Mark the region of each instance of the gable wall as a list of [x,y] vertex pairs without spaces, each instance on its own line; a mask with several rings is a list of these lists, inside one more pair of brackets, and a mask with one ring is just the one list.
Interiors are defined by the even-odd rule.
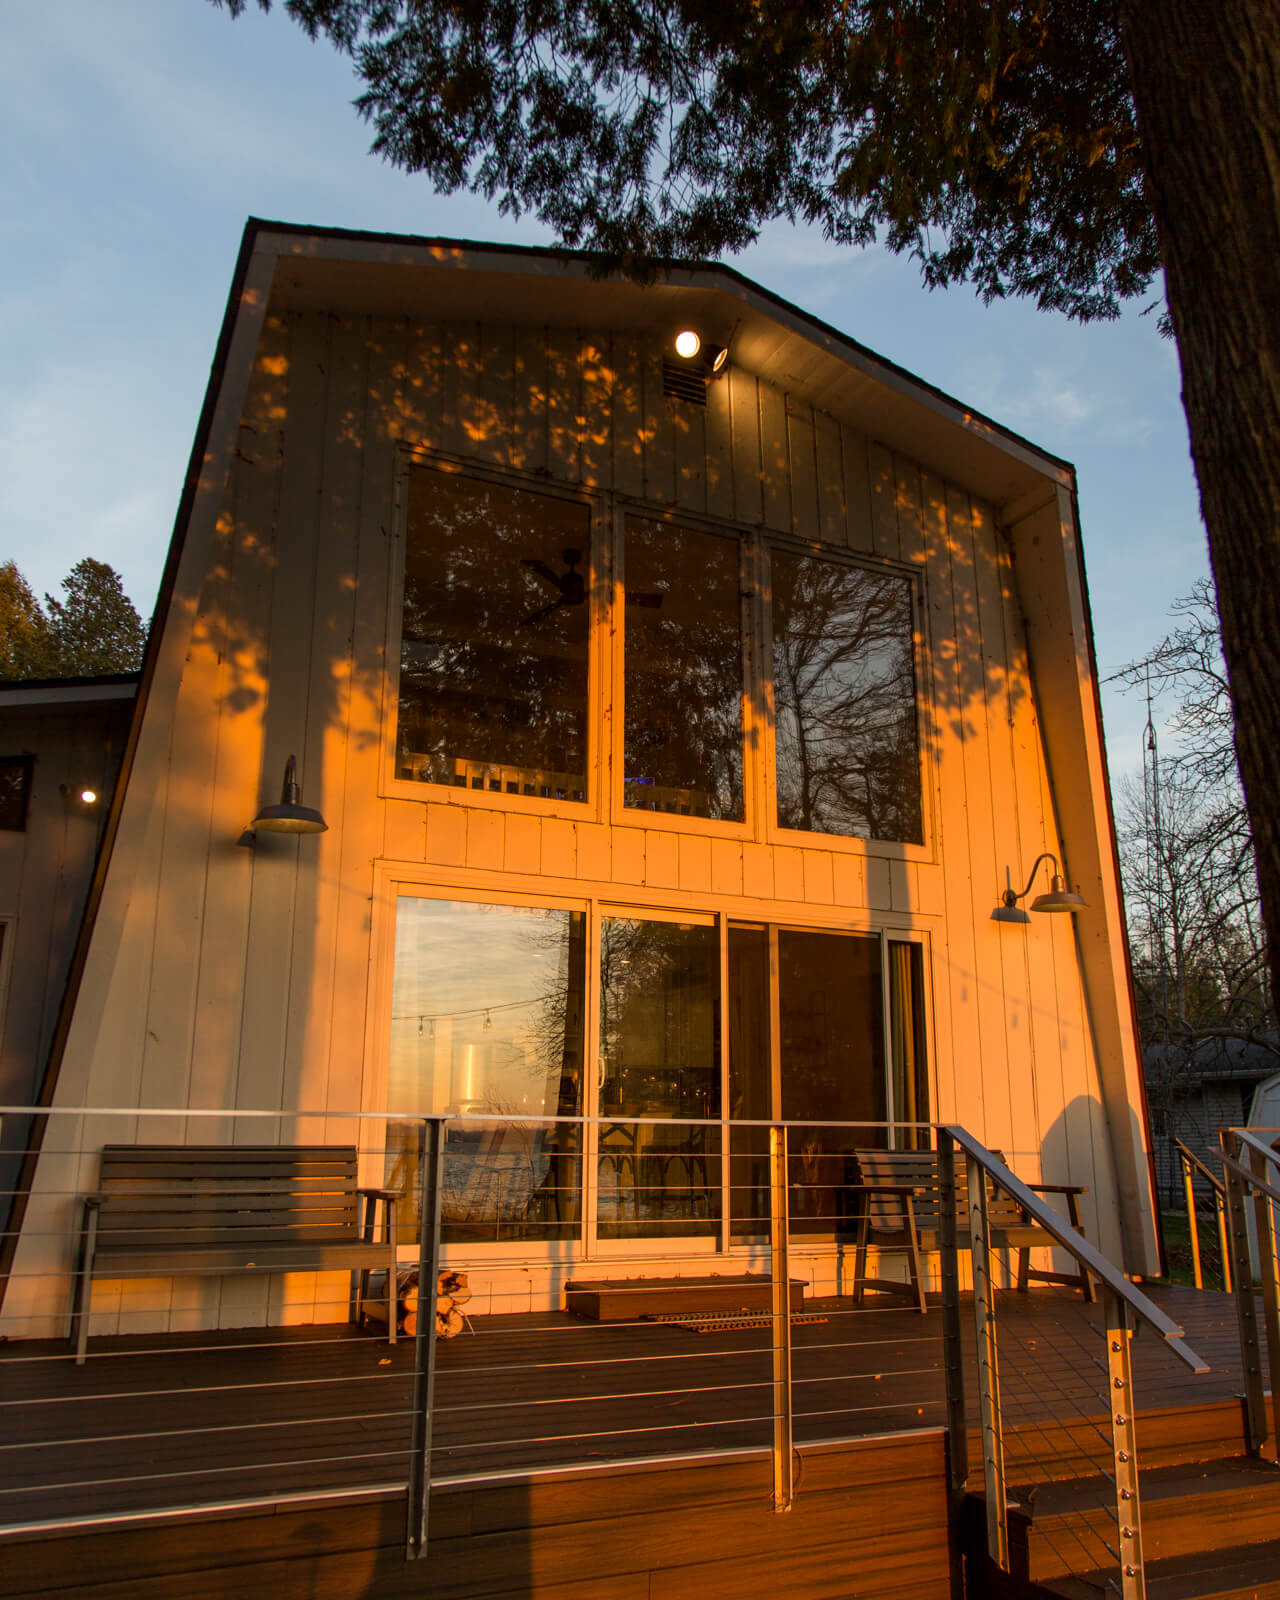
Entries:
[[[1008,547],[988,506],[737,366],[709,387],[706,413],[662,399],[659,346],[638,338],[505,326],[445,326],[311,314],[267,315],[174,705],[152,699],[150,775],[136,771],[128,798],[136,844],[111,864],[122,909],[118,936],[90,956],[58,1095],[66,1105],[351,1110],[369,1103],[380,1021],[371,981],[388,884],[398,877],[500,891],[515,886],[640,903],[709,907],[833,927],[901,926],[928,930],[937,1112],[1006,1151],[1021,1174],[1090,1184],[1085,1225],[1106,1251],[1118,1250],[1110,1167],[1071,917],[1038,917],[1024,930],[989,921],[1009,867],[1018,888],[1040,850],[1060,851]],[[927,631],[922,736],[927,753],[926,848],[780,843],[648,829],[380,794],[397,464],[409,445],[810,539],[921,570]],[[287,755],[297,753],[305,803],[322,809],[332,831],[315,839],[235,842],[259,804],[273,799]],[[129,1129],[113,1118],[107,1139],[271,1139],[273,1130],[172,1118]],[[92,1185],[95,1162],[63,1175],[70,1191]],[[326,1137],[355,1138],[336,1118]]]

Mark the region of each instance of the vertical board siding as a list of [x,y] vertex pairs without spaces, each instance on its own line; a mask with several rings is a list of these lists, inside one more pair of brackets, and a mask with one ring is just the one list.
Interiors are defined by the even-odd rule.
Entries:
[[[112,863],[134,879],[134,898],[102,1019],[121,1031],[77,1091],[90,1103],[307,1108],[338,1114],[366,1104],[374,867],[379,860],[421,867],[432,882],[493,886],[506,874],[564,897],[589,892],[641,902],[646,891],[761,917],[776,902],[790,922],[861,926],[883,917],[930,932],[931,1051],[937,1068],[936,1112],[1009,1149],[1030,1178],[1047,1135],[1046,1164],[1081,1173],[1095,1066],[1070,927],[1005,929],[989,921],[1007,866],[1019,882],[1041,848],[1057,849],[1048,779],[1009,556],[989,506],[738,365],[709,385],[706,410],[665,399],[659,341],[631,332],[295,314],[266,324],[178,703],[156,818],[139,859]],[[423,449],[802,538],[916,568],[922,577],[920,720],[930,861],[823,841],[771,844],[753,806],[753,838],[609,823],[608,807],[580,822],[440,798],[385,797],[384,726],[395,713],[388,681],[388,599],[396,584],[396,481],[407,449]],[[235,849],[238,828],[276,795],[287,755],[296,754],[305,802],[322,808],[332,831],[315,839],[260,839],[254,851]],[[288,1316],[314,1315],[333,1286],[310,1279],[287,1284]],[[223,1296],[222,1319],[248,1312],[253,1287],[239,1282]]]

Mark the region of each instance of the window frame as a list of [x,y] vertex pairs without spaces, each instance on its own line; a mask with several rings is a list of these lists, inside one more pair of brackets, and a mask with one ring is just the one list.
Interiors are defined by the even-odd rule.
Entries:
[[[931,765],[926,747],[926,727],[933,723],[929,648],[925,624],[928,612],[924,587],[925,574],[920,566],[886,557],[870,557],[836,548],[818,541],[769,532],[761,540],[762,572],[757,586],[761,610],[760,657],[769,736],[762,742],[760,756],[765,796],[763,841],[770,846],[822,850],[932,864],[937,858]],[[890,573],[907,580],[912,612],[912,658],[921,830],[920,841],[887,839],[783,827],[778,820],[775,690],[773,668],[772,552],[777,548],[792,555],[812,557],[859,570]]]
[[[397,454],[390,558],[381,794],[388,798],[595,822],[603,821],[606,805],[603,685],[608,681],[606,665],[608,604],[612,581],[612,542],[603,495],[515,470],[489,468],[482,463],[440,451],[402,448]],[[408,542],[409,479],[418,467],[529,492],[586,509],[588,518],[587,599],[587,644],[585,801],[518,795],[403,778],[397,775],[402,628]]]
[[[934,722],[926,572],[920,564],[845,550],[823,542],[655,502],[612,489],[592,489],[430,448],[402,446],[397,450],[390,558],[380,794],[385,798],[607,825],[618,833],[627,830],[829,852],[889,861],[937,863],[936,797],[927,733]],[[586,798],[584,802],[511,794],[400,778],[396,775],[401,647],[410,475],[419,467],[529,491],[587,509],[589,519]],[[772,553],[776,550],[904,579],[910,592],[921,841],[903,841],[785,828],[778,823],[775,695],[772,666]],[[628,517],[736,541],[739,553],[739,597],[742,652],[742,821],[645,811],[625,805],[625,689],[626,665],[625,532]]]

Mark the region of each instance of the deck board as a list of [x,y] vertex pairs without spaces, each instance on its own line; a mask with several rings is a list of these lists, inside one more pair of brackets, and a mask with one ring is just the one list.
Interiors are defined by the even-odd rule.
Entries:
[[[727,1548],[740,1575],[733,1594],[754,1595],[741,1564],[777,1575],[784,1523],[789,1594],[826,1594],[851,1559],[874,1594],[891,1593],[914,1549],[935,1580],[944,1537],[942,1319],[886,1301],[861,1310],[838,1300],[805,1303],[827,1319],[793,1328],[793,1379],[801,1480],[795,1511],[780,1520],[769,1509],[771,1415],[769,1329],[747,1328],[701,1333],[663,1324],[594,1324],[555,1314],[475,1318],[475,1331],[438,1346],[431,1516],[432,1552],[458,1547],[461,1576],[431,1579],[433,1597],[533,1592],[562,1600],[591,1591],[606,1600],[643,1594],[658,1560],[663,1597],[725,1592]],[[13,1343],[0,1350],[0,1526],[29,1528],[0,1534],[0,1594],[163,1595],[180,1571],[184,1595],[414,1593],[402,1552],[413,1349],[341,1326],[94,1340],[87,1365],[76,1367],[61,1343]],[[1066,1291],[1047,1289],[999,1300],[1000,1360],[1010,1474],[1047,1475],[1098,1460],[1104,1448],[1099,1310]],[[1149,1334],[1134,1343],[1140,1435],[1156,1458],[1169,1430],[1217,1452],[1239,1434],[1239,1359],[1233,1303],[1224,1295],[1153,1291],[1213,1370],[1197,1378]],[[102,1528],[59,1542],[31,1525],[244,1501],[262,1502],[234,1513]],[[922,1450],[934,1485],[927,1494],[902,1486],[920,1481]],[[93,1542],[95,1581],[86,1587],[82,1543]],[[651,1458],[699,1453],[703,1459],[654,1467]],[[300,1500],[351,1490],[348,1504]],[[628,1573],[618,1551],[635,1546],[637,1571]],[[248,1589],[229,1576],[239,1566],[254,1574]]]

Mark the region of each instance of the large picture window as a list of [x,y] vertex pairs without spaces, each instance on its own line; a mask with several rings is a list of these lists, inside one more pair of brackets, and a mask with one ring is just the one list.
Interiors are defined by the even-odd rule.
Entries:
[[478,791],[578,802],[586,800],[590,519],[586,505],[553,495],[419,466],[412,470],[409,484],[395,771],[398,778]]
[[742,693],[743,667],[738,539],[644,520],[627,519],[625,553],[626,635],[624,795],[626,807],[720,819],[743,819]]
[[923,842],[914,665],[912,584],[906,576],[775,549],[772,559],[772,656],[775,711],[778,822],[783,828],[900,842]]

